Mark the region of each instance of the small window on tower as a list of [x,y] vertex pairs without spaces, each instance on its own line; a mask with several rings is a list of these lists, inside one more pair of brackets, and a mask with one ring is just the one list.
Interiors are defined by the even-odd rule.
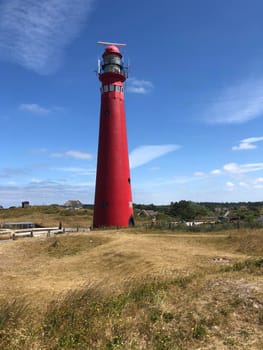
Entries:
[[121,91],[121,87],[117,85],[116,86],[116,91],[119,92]]
[[104,114],[107,118],[110,114],[110,112],[107,108],[104,112]]
[[108,92],[108,85],[104,85],[103,90],[104,88],[104,92]]
[[102,203],[102,207],[105,208],[109,207],[108,206],[108,202],[104,200]]
[[111,85],[110,84],[109,89],[111,92],[114,91],[114,85]]

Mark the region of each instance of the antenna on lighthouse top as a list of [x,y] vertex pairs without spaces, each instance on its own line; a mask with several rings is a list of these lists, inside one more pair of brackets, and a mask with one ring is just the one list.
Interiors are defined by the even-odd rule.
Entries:
[[110,42],[98,41],[97,44],[104,45],[108,45],[121,46],[125,46],[128,44],[122,43],[114,43]]

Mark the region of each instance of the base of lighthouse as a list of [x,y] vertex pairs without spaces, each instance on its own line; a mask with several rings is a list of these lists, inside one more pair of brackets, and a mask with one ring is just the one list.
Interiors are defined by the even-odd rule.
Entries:
[[128,152],[124,99],[123,83],[126,77],[122,70],[121,60],[121,55],[118,48],[114,46],[108,46],[103,55],[103,71],[99,76],[101,83],[102,81],[101,92],[100,124],[96,181],[93,228],[106,227],[126,227],[134,225],[131,185]]

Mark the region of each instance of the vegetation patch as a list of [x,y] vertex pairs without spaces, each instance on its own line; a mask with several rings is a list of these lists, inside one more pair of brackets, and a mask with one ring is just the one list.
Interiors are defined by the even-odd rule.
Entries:
[[227,272],[230,271],[246,271],[249,273],[262,273],[263,271],[263,258],[259,258],[255,259],[249,259],[242,261],[240,261],[228,266],[225,266],[222,270]]
[[70,255],[74,255],[87,250],[93,249],[99,246],[107,243],[111,240],[110,237],[101,236],[92,234],[94,235],[78,235],[70,236],[52,237],[45,242],[45,246],[44,248],[50,256],[54,257],[59,258]]
[[[37,325],[32,324],[30,317],[25,315],[25,309],[17,306],[15,302],[3,308],[2,317],[2,329],[8,328],[9,334],[8,338],[2,331],[0,341],[0,346],[5,349],[12,349],[16,343],[16,349],[29,349],[31,342],[38,344],[38,349],[135,349],[139,348],[164,349],[178,349],[203,348],[212,344],[211,339],[216,337],[226,345],[238,346],[241,338],[245,341],[250,341],[250,332],[246,326],[257,317],[259,326],[263,316],[256,311],[245,314],[244,307],[245,301],[236,295],[236,291],[231,290],[234,285],[229,285],[223,279],[218,287],[218,294],[214,295],[215,299],[211,301],[209,292],[212,285],[195,277],[195,281],[189,282],[188,289],[172,280],[167,280],[162,282],[146,280],[142,282],[133,282],[124,292],[110,295],[104,294],[100,286],[93,285],[87,286],[79,290],[72,291],[50,303],[42,321]],[[23,336],[18,336],[17,329],[25,316],[26,322],[23,325]],[[238,323],[239,329],[238,334],[233,328],[234,322]],[[227,298],[224,291],[226,287],[228,291]],[[236,313],[240,313],[237,320]]]
[[[0,308],[0,349],[11,350],[48,349],[52,350],[117,349],[129,350],[144,349],[162,350],[215,349],[261,349],[263,345],[263,302],[262,255],[239,253],[249,236],[261,243],[260,231],[230,231],[220,235],[208,234],[177,234],[160,232],[151,235],[132,230],[122,231],[99,231],[23,241],[11,241],[0,246],[1,293]],[[209,263],[213,257],[231,256],[231,264],[222,266]]]
[[24,343],[23,339],[27,339],[31,338],[27,329],[24,333],[25,322],[23,322],[27,319],[28,313],[28,304],[23,300],[19,301],[15,299],[11,301],[4,300],[0,300],[0,349],[11,349],[10,344],[12,344],[14,337],[16,342],[21,346],[20,349],[22,349],[22,344]]
[[72,235],[67,235],[55,236],[44,239],[35,239],[24,241],[17,242],[20,244],[20,252],[26,255],[32,259],[38,257],[47,255],[51,257],[58,258],[62,258],[68,256],[76,255],[82,252],[92,250],[97,247],[106,244],[112,240],[113,238],[94,234],[79,234],[77,233]]
[[263,256],[263,229],[245,230],[244,229],[235,232],[233,231],[229,234],[226,240],[227,245],[231,244],[235,250],[239,252],[248,254],[253,255]]
[[91,209],[80,209],[76,210],[72,209],[67,209],[61,206],[57,205],[51,205],[47,206],[32,206],[25,208],[18,208],[0,209],[0,224],[9,221],[15,222],[18,221],[29,221],[35,224],[40,227],[54,227],[58,226],[61,221],[64,227],[71,227],[75,228],[80,227],[84,227],[86,228],[92,226],[93,210]]

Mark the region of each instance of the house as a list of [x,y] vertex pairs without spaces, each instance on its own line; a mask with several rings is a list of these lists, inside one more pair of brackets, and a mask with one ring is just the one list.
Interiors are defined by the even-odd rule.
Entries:
[[26,208],[30,206],[30,205],[29,201],[22,201],[22,208]]
[[83,208],[83,204],[78,200],[69,200],[64,204],[64,208],[65,207],[68,209],[79,209]]
[[158,215],[158,211],[151,210],[147,210],[143,209],[139,211],[137,215],[141,217],[153,217]]

